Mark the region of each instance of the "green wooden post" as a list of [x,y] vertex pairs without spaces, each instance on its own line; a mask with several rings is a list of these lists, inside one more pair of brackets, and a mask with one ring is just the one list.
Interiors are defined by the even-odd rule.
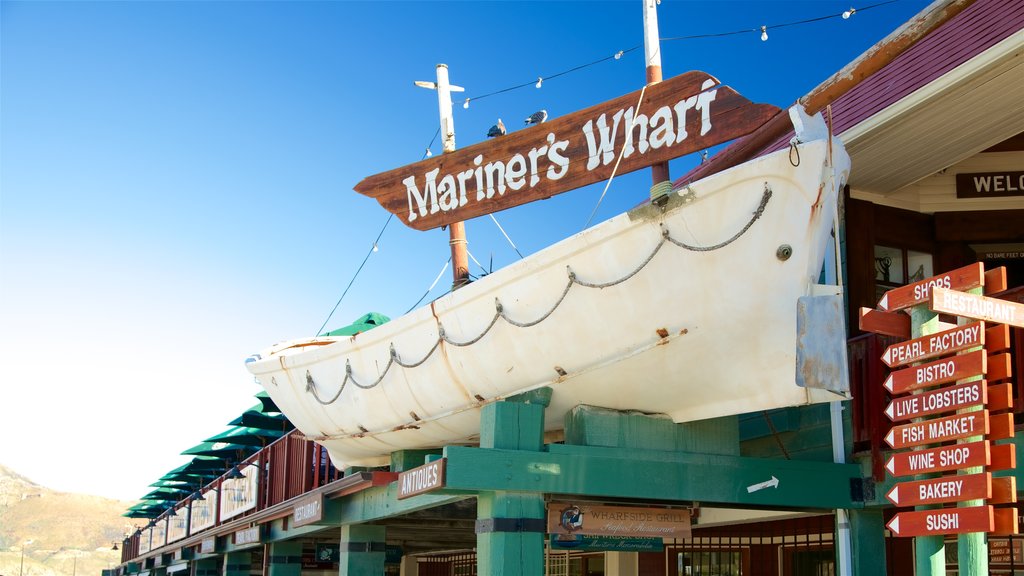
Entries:
[[339,550],[339,576],[378,576],[384,573],[385,567],[385,540],[386,526],[363,524],[361,525],[345,525],[341,527],[341,534]]
[[266,561],[269,568],[269,576],[300,576],[302,569],[302,546],[301,541],[292,540],[290,541],[275,542],[268,545],[268,549]]
[[[959,534],[957,541],[959,575],[964,576],[982,576],[989,574],[988,559],[988,550],[986,534],[982,533]],[[959,507],[985,505],[985,500],[973,500],[959,503]],[[974,467],[959,471],[959,474],[972,474],[984,472],[984,467]],[[983,440],[985,436],[974,436],[963,440],[962,442],[971,442]],[[984,291],[980,287],[967,291],[973,294],[981,295]],[[965,412],[980,411],[984,408],[980,406],[958,411]],[[981,380],[982,376],[964,380],[967,381]],[[967,323],[961,318],[959,324]],[[970,351],[982,349],[976,348]]]
[[871,508],[869,509],[852,509],[848,511],[851,533],[852,546],[853,576],[870,576],[887,574],[887,563],[885,549],[885,524],[882,508]]
[[[917,536],[915,540],[915,576],[944,576],[946,572],[944,540],[943,536]],[[915,338],[937,332],[939,320],[937,314],[929,310],[927,304],[921,304],[909,309],[911,320],[911,337]],[[914,509],[918,510],[934,509],[941,507],[936,505],[929,506],[919,506]],[[915,476],[915,479],[924,479],[936,476],[932,474]]]
[[199,559],[194,562],[195,569],[194,576],[219,576],[218,563],[218,558],[202,558],[204,559]]
[[252,552],[247,550],[246,551],[232,552],[225,555],[224,562],[224,576],[250,576],[252,568]]
[[[542,574],[544,570],[545,506],[542,494],[538,492],[489,491],[478,494],[477,529],[477,573],[495,576],[522,576]],[[497,402],[484,406],[481,416],[481,448],[491,448],[522,451],[540,451],[543,446],[544,418],[544,403]]]

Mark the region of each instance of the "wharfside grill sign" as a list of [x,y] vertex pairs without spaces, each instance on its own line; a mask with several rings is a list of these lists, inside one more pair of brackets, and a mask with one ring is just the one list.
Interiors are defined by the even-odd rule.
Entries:
[[772,105],[754,104],[705,72],[693,71],[552,121],[367,178],[355,186],[355,190],[374,199],[412,228],[426,230],[549,197],[606,179],[612,175],[631,172],[746,135],[780,111]]

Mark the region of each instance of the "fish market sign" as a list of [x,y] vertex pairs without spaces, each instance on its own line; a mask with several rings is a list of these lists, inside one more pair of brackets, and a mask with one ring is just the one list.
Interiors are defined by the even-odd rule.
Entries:
[[596,106],[437,157],[368,177],[355,186],[355,190],[374,199],[412,228],[426,230],[556,195],[609,178],[613,173],[622,174],[644,168],[748,134],[778,112],[775,106],[752,103],[704,72],[692,71]]

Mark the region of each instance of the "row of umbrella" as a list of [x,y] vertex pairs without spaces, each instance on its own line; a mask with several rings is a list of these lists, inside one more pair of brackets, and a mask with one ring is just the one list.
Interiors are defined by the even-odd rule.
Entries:
[[260,401],[227,424],[231,427],[182,452],[183,455],[194,456],[189,462],[166,473],[150,486],[155,488],[144,496],[138,504],[129,508],[123,516],[133,518],[155,518],[211,481],[223,475],[233,466],[249,457],[293,429],[292,425],[280,411],[266,392],[262,391],[255,396]]

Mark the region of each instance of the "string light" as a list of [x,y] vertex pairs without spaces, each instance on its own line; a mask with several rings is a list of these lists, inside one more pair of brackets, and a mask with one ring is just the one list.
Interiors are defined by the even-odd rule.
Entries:
[[624,53],[624,51],[620,50],[614,55],[614,59],[617,60],[621,59]]
[[425,152],[425,157],[432,157],[432,151],[429,149],[431,148],[427,148]]
[[760,38],[763,42],[768,40],[767,26],[761,26],[760,28],[761,32]]
[[542,87],[543,81],[543,77],[538,77],[537,81],[535,85],[536,88],[539,89]]
[[463,107],[464,109],[468,109],[470,105],[470,98],[466,98],[464,102]]
[[842,18],[844,19],[848,19],[853,15],[856,13],[856,9],[852,7],[848,10],[843,12],[842,14]]

